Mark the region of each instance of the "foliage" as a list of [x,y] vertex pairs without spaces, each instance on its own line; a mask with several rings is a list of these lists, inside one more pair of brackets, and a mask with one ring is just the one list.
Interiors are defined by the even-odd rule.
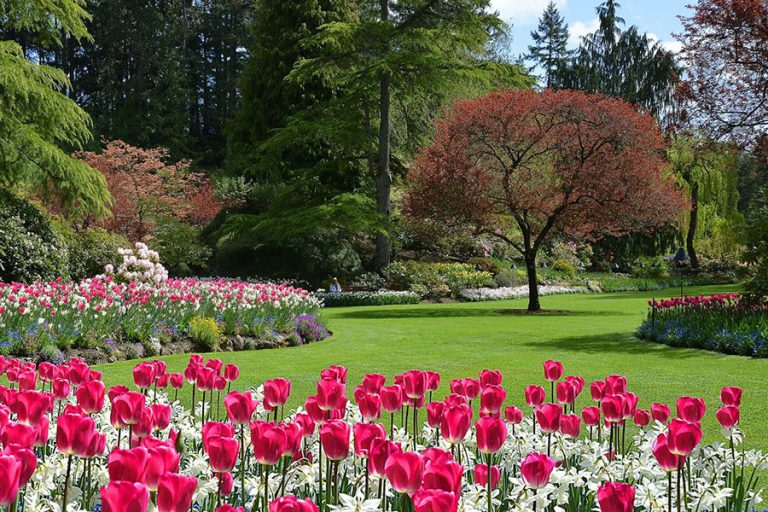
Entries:
[[150,149],[138,148],[119,140],[107,142],[101,153],[89,152],[77,152],[76,156],[101,172],[104,176],[114,201],[112,216],[104,222],[104,226],[111,231],[120,233],[132,241],[141,241],[149,235],[160,217],[167,216],[202,227],[210,223],[222,208],[215,197],[213,188],[203,174],[189,172],[190,161],[181,161],[170,164],[168,151],[162,148]]
[[752,144],[762,137],[768,124],[768,25],[768,4],[762,1],[746,0],[699,0],[693,7],[694,11],[691,16],[682,18],[683,32],[677,37],[683,45],[681,58],[687,70],[679,94],[686,100],[685,121],[715,139],[727,138],[745,144]]
[[[650,116],[639,113],[629,104],[619,99],[573,91],[522,91],[506,90],[475,99],[458,102],[438,125],[435,141],[420,154],[411,173],[411,187],[405,199],[405,214],[439,225],[466,226],[474,231],[505,241],[525,258],[531,289],[536,285],[536,258],[540,248],[558,232],[576,238],[596,239],[608,235],[620,235],[672,223],[685,203],[674,182],[663,174],[664,162],[659,153],[665,148],[658,127]],[[533,311],[540,308],[536,292],[530,294],[529,306]]]
[[103,178],[87,165],[70,157],[61,147],[68,146],[80,147],[90,139],[90,121],[87,113],[63,92],[71,87],[67,74],[60,70],[27,60],[18,42],[1,40],[15,31],[30,31],[49,43],[59,43],[61,34],[68,38],[82,38],[88,36],[83,23],[87,16],[78,0],[62,0],[53,5],[48,2],[24,1],[3,2],[0,8],[0,133],[0,184],[4,187],[25,187],[36,192],[42,190],[58,199],[69,212],[88,213],[98,216],[105,215],[109,199]]
[[516,287],[525,284],[527,280],[526,278],[525,271],[514,269],[506,270],[501,272],[494,277],[494,281],[498,287],[504,288],[511,287]]
[[100,227],[90,227],[76,232],[67,226],[57,227],[62,239],[66,241],[69,258],[69,276],[74,280],[79,280],[94,276],[104,271],[106,265],[114,263],[119,258],[119,249],[129,245],[128,239],[119,234],[110,232]]
[[442,297],[451,295],[456,296],[460,290],[467,288],[476,288],[492,283],[492,276],[490,272],[476,270],[473,265],[458,263],[425,263],[413,261],[394,262],[384,271],[389,285],[393,289],[414,291],[424,297]]
[[570,276],[576,276],[576,269],[571,261],[567,259],[557,258],[552,263],[552,269],[555,271],[562,272]]
[[69,257],[66,244],[55,231],[48,218],[37,207],[5,190],[0,190],[0,280],[29,282],[37,280],[44,280],[67,277]]
[[420,302],[421,298],[420,294],[410,291],[377,290],[368,292],[362,291],[332,293],[334,294],[319,294],[318,297],[322,300],[325,307],[371,306],[386,305],[409,304],[416,304]]
[[321,341],[329,337],[330,335],[326,328],[318,319],[316,315],[301,315],[296,320],[295,332],[298,334],[303,344],[319,341]]
[[487,272],[495,276],[506,269],[498,262],[492,258],[488,257],[472,257],[467,260],[466,263],[475,267],[476,270]]
[[304,290],[284,285],[221,280],[169,279],[159,284],[134,282],[119,284],[109,278],[94,278],[76,282],[59,280],[28,285],[0,283],[0,342],[15,343],[19,338],[41,340],[63,348],[102,345],[108,341],[152,343],[162,333],[186,333],[194,317],[212,318],[225,334],[260,335],[274,331],[288,332],[294,328],[296,318],[305,314],[316,314],[320,307],[320,302]]
[[214,319],[209,317],[202,317],[196,316],[191,319],[189,323],[188,332],[189,336],[196,345],[197,349],[206,352],[213,352],[218,350],[219,342],[221,335],[218,327]]
[[673,54],[662,47],[660,42],[652,40],[647,34],[641,34],[635,25],[623,30],[624,21],[617,13],[619,5],[616,0],[606,0],[597,9],[599,27],[595,32],[584,37],[574,56],[558,73],[558,83],[561,88],[574,89],[614,96],[639,106],[662,122],[675,103],[674,87],[680,73]]
[[202,241],[200,229],[194,225],[183,222],[171,217],[163,217],[158,220],[154,230],[154,237],[152,244],[158,251],[160,259],[171,274],[177,276],[186,276],[194,274],[198,271],[206,268],[208,261],[212,254],[212,250]]
[[757,357],[768,357],[768,312],[762,307],[751,306],[740,300],[738,294],[718,294],[718,295],[678,298],[648,302],[651,308],[646,320],[637,331],[638,336],[655,341],[679,347],[701,348],[726,353]]
[[386,284],[386,281],[380,274],[372,272],[367,272],[356,276],[348,282],[348,286],[354,289],[377,290],[384,288]]
[[632,273],[632,277],[637,278],[642,278],[661,279],[669,276],[669,263],[664,257],[659,256],[655,257],[641,257],[636,260],[633,266]]
[[548,88],[556,88],[559,80],[561,71],[570,57],[571,52],[567,48],[569,35],[567,25],[554,2],[550,1],[540,18],[537,29],[530,34],[534,43],[528,47],[527,58],[531,60],[539,67],[543,69],[543,85]]

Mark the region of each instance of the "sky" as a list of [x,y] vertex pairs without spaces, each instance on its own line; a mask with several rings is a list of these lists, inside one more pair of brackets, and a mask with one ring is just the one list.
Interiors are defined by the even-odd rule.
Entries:
[[[679,44],[671,34],[682,31],[678,15],[687,15],[691,12],[686,7],[693,0],[620,0],[619,15],[625,19],[625,27],[636,25],[640,30],[661,41],[664,46],[672,50],[679,50]],[[514,55],[526,53],[531,40],[530,32],[536,29],[539,17],[550,0],[491,0],[492,7],[497,10],[504,21],[512,24],[512,51]],[[577,47],[580,37],[596,30],[598,21],[595,8],[602,0],[554,0],[568,25],[570,37],[570,46]]]

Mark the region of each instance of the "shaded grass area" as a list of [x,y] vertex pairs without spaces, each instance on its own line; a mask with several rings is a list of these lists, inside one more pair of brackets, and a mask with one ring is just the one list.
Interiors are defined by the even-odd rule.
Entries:
[[[496,368],[503,372],[509,402],[524,408],[523,388],[531,383],[544,384],[542,362],[549,358],[563,361],[567,374],[582,375],[589,381],[614,373],[627,375],[630,389],[640,396],[640,407],[648,408],[653,401],[673,402],[680,395],[700,396],[706,399],[709,409],[705,419],[706,441],[721,438],[714,414],[719,402],[719,389],[726,384],[745,388],[741,422],[750,448],[768,447],[768,395],[765,391],[768,380],[768,361],[688,349],[681,349],[639,340],[631,334],[645,316],[649,297],[675,296],[673,289],[662,292],[635,292],[599,295],[567,295],[542,297],[543,308],[561,311],[540,315],[509,315],[499,311],[525,307],[525,300],[468,303],[342,308],[326,310],[323,315],[334,335],[330,340],[306,346],[274,350],[215,354],[227,363],[239,364],[242,373],[237,387],[256,386],[266,379],[281,376],[293,380],[293,393],[289,406],[296,406],[312,393],[320,370],[331,364],[340,364],[349,367],[349,394],[365,373],[378,371],[389,377],[412,368],[437,370],[441,373],[443,382],[436,398],[446,393],[449,379],[477,375],[483,368]],[[131,369],[137,361],[101,366],[107,384],[131,383]],[[188,360],[188,355],[166,356],[170,371],[181,371]],[[714,286],[686,289],[687,294],[735,291],[735,287]],[[587,388],[579,399],[579,406],[592,405]],[[189,401],[189,388],[179,395]]]

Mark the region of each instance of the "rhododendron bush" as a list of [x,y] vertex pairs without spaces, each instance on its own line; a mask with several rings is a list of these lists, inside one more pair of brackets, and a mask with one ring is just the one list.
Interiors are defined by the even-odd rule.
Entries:
[[228,280],[168,279],[159,281],[118,283],[109,275],[76,282],[58,281],[43,283],[0,283],[0,346],[13,353],[17,350],[24,354],[25,344],[51,344],[64,348],[93,344],[107,348],[111,342],[120,339],[143,341],[164,332],[185,332],[194,317],[209,317],[215,319],[227,334],[257,335],[277,329],[294,329],[296,319],[302,315],[317,313],[321,302],[305,290],[285,285]]
[[[438,372],[412,370],[391,379],[377,372],[363,376],[361,383],[348,383],[346,368],[333,365],[320,373],[316,392],[295,412],[284,409],[291,394],[291,380],[277,377],[251,389],[238,390],[239,368],[193,354],[183,373],[168,373],[164,361],[144,361],[133,368],[133,386],[105,386],[99,373],[77,358],[59,366],[48,363],[35,364],[0,358],[0,370],[9,385],[0,387],[0,508],[43,512],[93,510],[115,512],[254,511],[258,512],[375,511],[451,512],[460,511],[600,511],[604,512],[661,511],[748,511],[760,505],[763,493],[756,488],[755,473],[767,468],[766,455],[741,448],[743,436],[739,426],[742,389],[723,387],[720,404],[707,404],[698,397],[680,397],[674,405],[644,403],[620,374],[588,384],[579,376],[565,376],[561,362],[544,362],[545,387],[534,383],[522,390],[505,389],[501,372],[493,370],[442,384]],[[714,413],[723,429],[724,441],[703,446],[701,419]],[[194,410],[185,409],[178,397],[191,398]]]

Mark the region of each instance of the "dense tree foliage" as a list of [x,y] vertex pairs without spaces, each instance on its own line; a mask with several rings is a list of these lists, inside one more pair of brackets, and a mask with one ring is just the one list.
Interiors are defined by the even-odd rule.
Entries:
[[571,52],[567,49],[568,37],[568,29],[554,2],[550,2],[540,18],[537,29],[530,34],[533,42],[528,48],[528,58],[543,71],[543,86],[557,88],[560,72],[565,66]]
[[638,113],[630,104],[618,99],[572,91],[518,91],[509,90],[457,103],[439,124],[433,144],[424,150],[416,161],[411,178],[412,187],[405,201],[407,214],[439,224],[467,226],[475,232],[494,236],[515,248],[525,259],[529,285],[529,311],[540,310],[537,290],[536,257],[545,242],[557,232],[588,239],[639,231],[674,222],[686,203],[671,177],[664,175],[663,141],[657,125],[650,116]]
[[44,190],[56,196],[69,211],[89,212],[98,215],[105,214],[108,196],[102,176],[83,163],[71,158],[61,145],[81,146],[90,139],[90,121],[86,112],[64,94],[72,84],[63,71],[49,66],[39,65],[26,59],[21,45],[10,39],[19,32],[28,33],[46,46],[60,46],[62,34],[68,38],[83,40],[89,38],[85,25],[87,14],[78,0],[60,0],[53,2],[17,0],[0,4],[0,184],[5,187],[22,187],[34,192]]

